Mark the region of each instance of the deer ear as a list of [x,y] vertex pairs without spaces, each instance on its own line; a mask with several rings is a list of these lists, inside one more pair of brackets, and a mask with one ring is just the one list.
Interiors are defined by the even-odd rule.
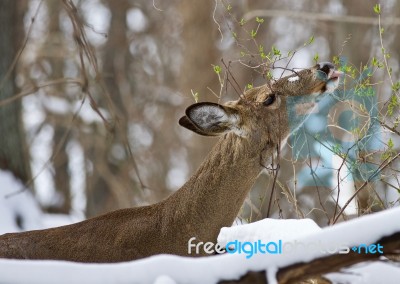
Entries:
[[239,128],[239,115],[237,111],[231,107],[223,106],[219,104],[211,103],[197,103],[192,105],[186,109],[186,116],[180,119],[179,124],[184,127],[197,133],[201,135],[208,136],[215,136],[234,130],[236,133]]
[[179,125],[200,135],[205,136],[215,136],[210,134],[202,131],[196,127],[193,123],[187,116],[183,116],[179,121]]

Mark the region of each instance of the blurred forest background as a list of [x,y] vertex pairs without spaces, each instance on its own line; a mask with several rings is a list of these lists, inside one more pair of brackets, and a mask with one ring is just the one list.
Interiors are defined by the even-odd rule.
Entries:
[[[311,67],[315,61],[338,61],[348,76],[338,95],[320,106],[321,114],[316,114],[307,128],[312,132],[314,156],[295,155],[294,147],[285,147],[281,153],[280,170],[274,186],[274,177],[263,172],[241,212],[242,221],[252,221],[267,217],[269,199],[272,198],[270,216],[277,218],[313,218],[321,225],[329,224],[356,189],[363,187],[364,197],[350,202],[347,215],[356,215],[397,205],[399,196],[399,163],[396,156],[400,146],[398,117],[391,115],[385,128],[379,123],[372,125],[374,119],[352,109],[350,118],[362,126],[349,129],[338,128],[340,118],[331,112],[333,104],[336,112],[349,111],[349,103],[335,104],[354,95],[345,92],[355,80],[355,88],[374,89],[373,104],[380,116],[388,110],[387,102],[398,96],[395,85],[399,78],[400,37],[399,32],[400,1],[384,1],[380,10],[387,63],[392,69],[389,77],[384,65],[377,15],[373,9],[376,2],[364,0],[350,1],[339,0],[323,1],[299,0],[206,1],[90,0],[63,1],[47,0],[1,0],[0,5],[0,165],[2,172],[9,171],[23,184],[19,189],[0,182],[1,206],[9,206],[22,193],[14,194],[26,186],[43,212],[75,215],[79,218],[91,217],[116,209],[153,203],[161,200],[183,185],[205,157],[216,140],[197,136],[182,128],[177,123],[187,106],[198,100],[215,102],[236,99],[238,86],[243,89],[264,84],[266,80],[256,67],[257,61],[250,53],[259,54],[261,44],[266,51],[275,50],[275,56],[299,49],[294,55],[277,61],[276,66],[292,68]],[[330,128],[337,128],[335,136],[357,145],[363,135],[379,137],[379,144],[346,156],[350,147],[314,136]],[[343,164],[349,168],[370,162],[377,169],[385,165],[385,173],[376,173],[377,178],[372,182],[371,176],[344,173]],[[366,65],[373,67],[373,78],[365,84],[357,80]],[[273,76],[280,76],[282,69],[273,69]],[[328,128],[317,123],[328,118]],[[24,212],[19,204],[17,212]],[[215,66],[223,69],[219,74]]]

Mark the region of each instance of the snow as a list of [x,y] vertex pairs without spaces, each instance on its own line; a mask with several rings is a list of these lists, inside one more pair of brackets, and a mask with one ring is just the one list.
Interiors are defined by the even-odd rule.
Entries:
[[255,242],[259,240],[279,240],[277,239],[289,240],[320,231],[321,229],[312,219],[288,219],[284,220],[268,219],[263,219],[263,220],[249,224],[239,226],[227,227],[222,228],[218,237],[218,244],[225,247],[227,243],[236,240],[243,242]]
[[[348,164],[343,164],[343,168],[339,173],[336,171],[332,171],[332,177],[333,185],[337,181],[338,177],[337,175],[339,174],[340,184],[340,189],[338,203],[341,209],[349,199],[351,201],[351,197],[354,193],[356,188],[354,181],[358,178],[353,177],[353,170],[349,168]],[[357,202],[355,197],[349,204],[345,210],[345,214],[348,216],[355,215],[357,214]],[[339,155],[333,154],[331,160],[333,168],[338,169],[342,166],[343,160]],[[332,191],[332,196],[338,196],[338,186]]]
[[127,24],[130,30],[131,30],[138,33],[143,31],[147,28],[148,24],[148,20],[144,13],[140,9],[136,8],[133,8],[128,10],[126,18]]
[[[24,185],[8,171],[0,170],[0,234],[8,232],[18,232],[22,230],[28,230],[39,229],[43,227],[41,219],[41,211],[33,196],[30,191],[26,189]],[[18,226],[17,222],[17,218],[21,220],[21,227]],[[18,191],[22,191],[20,193],[13,195],[9,195]]]
[[400,274],[400,267],[395,265],[388,264],[383,262],[374,262],[372,263],[364,263],[356,265],[350,269],[345,270],[343,274],[335,273],[331,273],[326,275],[326,277],[335,283],[346,283],[357,284],[376,283],[395,284],[399,284]]
[[[85,99],[82,103],[81,101],[75,103],[73,107],[73,111],[74,113],[78,111],[79,113],[79,117],[88,125],[96,123],[103,123],[103,121],[100,115],[90,106],[90,102],[89,99]],[[99,107],[96,107],[106,120],[109,120],[111,116],[108,112],[108,111],[103,108]]]
[[45,108],[49,111],[55,114],[63,115],[67,115],[71,112],[71,108],[70,104],[66,99],[58,97],[52,96],[43,96],[42,103]]
[[46,228],[50,228],[60,226],[68,225],[74,223],[79,222],[83,220],[83,217],[79,215],[56,214],[54,213],[50,214],[42,213],[41,217],[42,221],[42,229]]
[[290,82],[295,82],[299,80],[300,79],[299,76],[294,76],[296,77],[289,77],[288,80]]
[[[221,280],[228,279],[238,279],[248,271],[259,271],[267,269],[270,283],[275,283],[275,273],[281,267],[300,262],[305,262],[327,255],[317,250],[311,250],[303,248],[292,252],[272,255],[256,254],[247,260],[243,254],[227,254],[208,257],[192,258],[167,255],[159,255],[136,261],[108,264],[85,264],[62,261],[0,260],[0,283],[99,283],[154,283],[161,284],[184,283],[216,283]],[[246,240],[277,238],[295,240],[306,243],[323,241],[327,244],[333,243],[347,245],[351,247],[362,243],[371,244],[383,237],[400,231],[400,222],[392,222],[400,219],[400,208],[393,208],[385,211],[362,217],[320,230],[311,220],[278,220],[266,219],[256,223],[223,230],[219,239],[230,239],[229,233]],[[380,263],[375,263],[347,269],[348,274],[330,273],[329,277],[342,283],[386,283],[394,283],[392,279],[399,279],[400,269],[391,265]],[[277,232],[271,233],[265,231],[272,229]]]
[[154,284],[175,284],[178,282],[176,282],[171,278],[169,276],[163,275],[161,276],[160,276],[155,280]]
[[[79,214],[74,215],[54,214],[43,214],[36,200],[30,190],[26,188],[24,184],[9,171],[0,170],[0,234],[15,232],[19,232],[28,230],[43,229],[52,227],[65,225],[80,221],[84,218]],[[21,222],[21,224],[16,223],[18,218]]]

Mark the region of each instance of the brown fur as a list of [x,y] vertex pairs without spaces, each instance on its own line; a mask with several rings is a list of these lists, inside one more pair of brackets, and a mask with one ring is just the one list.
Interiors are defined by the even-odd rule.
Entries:
[[[272,84],[272,90],[266,85],[247,91],[239,101],[229,102],[223,106],[204,103],[191,106],[187,111],[187,115],[181,121],[181,125],[202,135],[223,135],[196,172],[180,189],[165,200],[149,206],[119,210],[75,224],[50,229],[7,234],[0,236],[0,257],[5,258],[30,259],[52,259],[85,262],[113,262],[133,260],[157,254],[166,253],[180,255],[187,255],[187,243],[190,238],[196,237],[196,241],[210,241],[216,243],[220,228],[232,224],[258,175],[267,161],[260,157],[270,157],[277,146],[289,133],[286,100],[287,96],[307,95],[313,92],[321,92],[325,87],[325,82],[316,77],[317,67],[299,71],[300,80],[294,83],[288,81],[288,77],[283,78]],[[228,120],[222,121],[218,118],[210,128],[204,127],[193,113],[197,110],[204,110],[206,119],[208,107],[215,107],[227,114]],[[276,101],[270,105],[262,105],[266,98],[273,93],[276,94]]]

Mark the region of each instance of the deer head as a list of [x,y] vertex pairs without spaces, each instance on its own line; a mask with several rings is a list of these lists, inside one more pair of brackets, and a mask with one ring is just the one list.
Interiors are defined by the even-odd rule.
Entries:
[[180,119],[179,124],[184,127],[198,134],[206,136],[216,136],[227,133],[231,133],[243,139],[252,140],[259,140],[254,142],[275,143],[280,143],[289,133],[289,127],[287,113],[287,98],[290,96],[314,96],[335,90],[338,86],[341,72],[336,71],[333,64],[327,62],[320,63],[309,69],[305,69],[266,85],[249,90],[236,101],[229,101],[223,105],[209,102],[197,103],[192,105],[186,109],[186,115]]

